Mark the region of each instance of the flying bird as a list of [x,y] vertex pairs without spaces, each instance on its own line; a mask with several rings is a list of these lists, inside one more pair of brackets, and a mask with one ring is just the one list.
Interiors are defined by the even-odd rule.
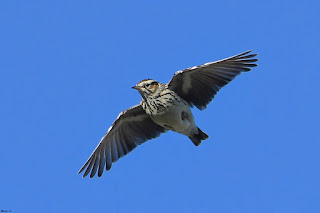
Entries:
[[85,171],[82,177],[86,177],[90,172],[90,179],[98,172],[98,178],[103,174],[104,168],[108,171],[114,163],[121,157],[127,154],[139,145],[151,139],[158,137],[162,133],[171,130],[187,136],[196,146],[200,145],[201,141],[207,139],[208,135],[201,130],[196,124],[191,109],[194,106],[201,110],[205,109],[220,89],[232,80],[243,71],[250,71],[252,67],[258,66],[255,62],[259,59],[253,58],[258,54],[251,54],[252,50],[218,61],[206,63],[202,65],[189,68],[176,72],[167,85],[151,79],[146,79],[139,82],[131,88],[135,89],[141,94],[142,98],[140,103],[120,113],[119,115],[102,139],[89,158],[78,173]]

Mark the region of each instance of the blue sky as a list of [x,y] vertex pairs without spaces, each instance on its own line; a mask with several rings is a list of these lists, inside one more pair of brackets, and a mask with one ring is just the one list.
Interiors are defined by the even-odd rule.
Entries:
[[[320,212],[319,155],[320,146],[319,127],[320,92],[319,79],[319,19],[320,5],[319,1],[222,1],[80,1],[27,1],[1,0],[0,5],[0,88],[1,92],[0,119],[1,142],[0,147],[1,172],[0,191],[0,209],[15,212],[244,212]],[[196,148],[186,136],[170,132],[141,146],[114,164],[111,170],[100,178],[84,179],[77,173],[119,113],[140,102],[140,95],[130,88],[142,79],[151,78],[167,83],[177,70],[228,57],[250,49],[259,54],[259,65],[251,72],[242,74],[221,90],[205,111],[193,110],[198,126],[211,137]]]

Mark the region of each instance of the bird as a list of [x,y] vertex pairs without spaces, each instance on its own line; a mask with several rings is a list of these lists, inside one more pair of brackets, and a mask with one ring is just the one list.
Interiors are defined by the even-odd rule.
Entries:
[[105,170],[110,170],[113,163],[143,143],[149,140],[157,137],[170,130],[187,136],[198,147],[204,139],[205,141],[209,136],[200,129],[196,124],[191,109],[194,106],[203,111],[212,100],[220,89],[227,84],[242,72],[250,71],[252,67],[257,66],[257,54],[252,54],[250,50],[222,60],[207,63],[175,72],[171,80],[166,85],[155,80],[149,79],[142,80],[132,87],[138,91],[142,98],[140,103],[120,113],[91,155],[79,171],[78,175],[84,171],[83,178],[90,174],[90,178],[94,177],[97,171],[100,178]]

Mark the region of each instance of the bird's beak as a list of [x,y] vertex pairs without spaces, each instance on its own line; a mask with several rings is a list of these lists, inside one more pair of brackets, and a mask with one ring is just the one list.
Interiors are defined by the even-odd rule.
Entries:
[[140,92],[141,87],[137,86],[134,86],[131,88],[139,90]]

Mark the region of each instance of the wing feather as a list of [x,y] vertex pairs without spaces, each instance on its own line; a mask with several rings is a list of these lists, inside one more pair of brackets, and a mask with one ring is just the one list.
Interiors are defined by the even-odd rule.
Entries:
[[113,124],[108,131],[103,137],[98,145],[89,158],[83,166],[79,171],[79,174],[85,170],[83,177],[87,176],[91,171],[90,178],[94,177],[98,170],[98,178],[103,174],[104,167],[108,170],[110,170],[112,163],[116,162],[118,159],[127,154],[131,151],[137,146],[152,138],[158,137],[161,133],[165,132],[165,129],[153,122],[149,116],[145,113],[140,104],[122,112],[121,112]]
[[104,162],[106,162],[105,157],[105,146],[103,146],[101,151],[100,154],[100,160],[98,173],[98,177],[102,177],[101,176],[103,173],[104,167],[106,163]]
[[258,54],[249,54],[252,50],[221,60],[213,62],[206,63],[202,65],[189,68],[176,72],[175,74],[168,84],[168,88],[174,91],[181,97],[188,102],[190,106],[195,106],[201,110],[205,109],[206,107],[212,100],[218,91],[232,80],[238,75],[242,72],[246,72],[251,70],[251,68],[257,66],[255,62],[259,59],[253,58]]

